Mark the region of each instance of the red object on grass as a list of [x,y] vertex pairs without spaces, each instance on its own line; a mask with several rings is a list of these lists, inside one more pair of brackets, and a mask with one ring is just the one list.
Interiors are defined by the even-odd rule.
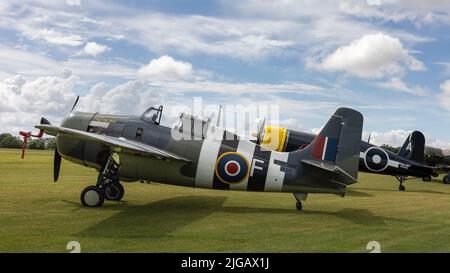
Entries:
[[41,138],[43,135],[44,131],[42,130],[41,129],[37,135],[34,135],[30,132],[26,132],[20,131],[19,134],[24,138],[23,142],[21,158],[24,159],[26,146],[27,146],[28,140],[31,137]]

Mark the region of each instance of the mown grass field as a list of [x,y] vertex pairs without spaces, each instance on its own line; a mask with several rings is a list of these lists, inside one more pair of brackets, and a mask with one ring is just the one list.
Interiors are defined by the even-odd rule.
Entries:
[[351,186],[346,198],[330,195],[310,195],[304,205],[304,212],[295,211],[293,195],[287,194],[232,192],[196,189],[156,184],[125,184],[126,193],[123,202],[106,202],[102,208],[85,208],[80,205],[79,197],[82,189],[95,183],[96,171],[63,161],[60,182],[52,183],[53,152],[43,151],[28,151],[25,161],[19,158],[19,150],[0,150],[0,252],[69,252],[66,248],[67,243],[74,240],[80,243],[82,252],[370,252],[366,248],[367,243],[374,240],[380,243],[382,252],[450,252],[450,186],[438,181],[427,183],[417,180],[406,182],[407,192],[399,192],[396,180],[391,177],[360,173],[360,183]]

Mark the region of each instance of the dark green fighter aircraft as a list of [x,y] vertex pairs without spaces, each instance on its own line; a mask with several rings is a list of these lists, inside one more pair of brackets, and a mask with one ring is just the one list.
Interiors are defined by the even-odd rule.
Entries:
[[[163,106],[150,108],[140,116],[124,116],[77,112],[72,113],[63,120],[60,126],[52,125],[44,117],[36,128],[40,129],[40,136],[44,133],[55,136],[57,145],[54,157],[54,181],[58,180],[61,161],[61,157],[83,166],[96,168],[99,172],[97,183],[84,189],[81,194],[81,201],[84,206],[91,207],[101,206],[105,200],[120,200],[125,193],[121,182],[149,181],[184,186],[225,190],[293,193],[297,201],[296,206],[298,210],[302,209],[301,201],[306,199],[307,193],[329,193],[344,196],[347,185],[357,182],[358,167],[363,118],[359,112],[346,108],[340,108],[331,117],[323,129],[306,149],[290,152],[279,152],[270,150],[205,121],[188,114],[181,114],[179,124],[171,128],[160,125]],[[27,138],[32,134],[20,132]]]
[[443,177],[443,183],[448,184],[450,184],[450,154],[447,150],[445,153],[442,149],[428,146],[426,146],[425,149],[425,162],[429,165],[434,167],[437,172],[447,172],[448,174]]

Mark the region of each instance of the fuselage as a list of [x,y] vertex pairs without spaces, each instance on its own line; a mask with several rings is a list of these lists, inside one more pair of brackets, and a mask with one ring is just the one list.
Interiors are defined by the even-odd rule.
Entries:
[[[332,175],[326,172],[322,173],[307,166],[300,164],[301,153],[292,153],[272,151],[218,127],[210,128],[204,126],[211,126],[203,121],[190,118],[183,121],[180,127],[170,128],[139,116],[118,116],[76,112],[67,117],[60,126],[64,127],[136,141],[179,155],[190,162],[162,159],[137,153],[120,153],[120,180],[130,182],[142,180],[184,186],[214,189],[248,191],[285,192],[304,193],[333,193],[340,194],[344,192],[346,185],[330,182]],[[59,153],[66,159],[75,163],[99,169],[104,165],[108,154],[108,147],[101,144],[91,143],[62,136],[57,136],[57,145]],[[200,130],[191,130],[195,123],[200,124]]]

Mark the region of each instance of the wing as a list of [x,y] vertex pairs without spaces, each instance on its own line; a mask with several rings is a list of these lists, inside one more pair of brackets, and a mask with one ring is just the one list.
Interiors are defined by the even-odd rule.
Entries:
[[45,133],[56,136],[62,136],[80,140],[102,144],[111,147],[112,151],[119,153],[127,153],[134,154],[138,153],[143,155],[156,157],[160,159],[173,159],[181,161],[190,162],[191,161],[175,154],[167,152],[156,147],[120,137],[115,137],[87,132],[63,127],[50,125],[41,124],[34,127],[44,131]]

